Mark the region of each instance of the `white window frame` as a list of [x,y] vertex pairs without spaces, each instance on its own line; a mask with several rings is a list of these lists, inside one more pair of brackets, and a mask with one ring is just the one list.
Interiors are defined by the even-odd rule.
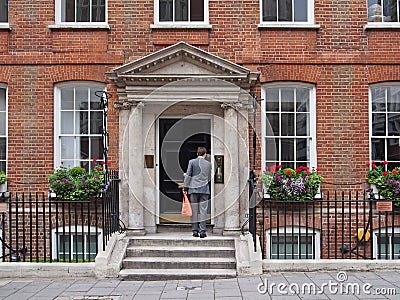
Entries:
[[[373,258],[376,259],[386,259],[386,255],[381,253],[382,257],[380,258],[378,257],[379,253],[378,248],[378,235],[379,233],[384,236],[387,234],[390,240],[390,244],[388,246],[388,259],[392,261],[392,252],[391,254],[392,248],[392,241],[393,243],[392,236],[392,228],[390,227],[388,228],[374,229],[373,232]],[[394,234],[400,234],[400,227],[394,227]],[[399,254],[399,258],[400,260],[400,256]],[[397,260],[399,259],[394,259]]]
[[[310,92],[310,121],[310,147],[309,151],[310,159],[310,167],[317,167],[317,161],[316,138],[316,90],[315,85],[296,82],[277,82],[271,83],[263,84],[261,93],[262,97],[261,106],[261,110],[262,114],[261,121],[262,126],[261,137],[262,138],[261,145],[262,170],[264,170],[266,166],[266,157],[265,153],[266,149],[266,145],[265,141],[266,137],[267,122],[265,114],[266,114],[266,89],[273,87],[275,88],[294,87],[308,88]],[[279,152],[278,154],[277,160],[280,164],[281,161]]]
[[305,22],[291,21],[263,21],[263,2],[267,0],[260,0],[259,7],[260,5],[260,22],[259,27],[278,27],[282,28],[287,27],[291,27],[308,28],[306,27],[315,28],[319,28],[320,26],[314,24],[314,0],[307,0],[308,2],[307,21]]
[[[388,122],[384,122],[386,123],[386,128],[385,129],[386,135],[378,136],[374,136],[372,135],[373,131],[373,126],[372,117],[373,113],[372,108],[372,88],[381,87],[379,88],[398,87],[400,88],[400,82],[381,82],[383,83],[371,84],[369,87],[369,143],[369,157],[371,162],[372,160],[372,139],[374,138],[385,139],[386,142],[384,158],[383,160],[389,161],[389,163],[393,162],[397,162],[397,161],[388,160],[388,153],[387,140],[390,139],[400,139],[400,131],[398,135],[391,135],[393,136],[388,135]],[[387,97],[385,98],[386,104],[386,110],[381,112],[386,114],[390,113],[392,113],[387,111]],[[400,116],[400,101],[399,104],[399,109],[398,113]],[[400,161],[398,161],[399,165]]]
[[70,28],[105,28],[109,29],[108,22],[108,0],[105,0],[105,21],[103,22],[90,22],[92,21],[86,22],[62,22],[62,0],[55,0],[55,25],[50,25],[49,28],[63,28],[61,27]]
[[[59,244],[59,239],[60,235],[72,235],[69,252],[72,260],[76,259],[75,255],[75,251],[73,251],[73,247],[74,243],[73,236],[76,235],[80,235],[84,234],[84,250],[83,255],[86,261],[91,258],[86,256],[90,255],[90,253],[87,253],[86,245],[87,237],[90,232],[90,235],[96,235],[96,227],[91,226],[89,231],[87,226],[78,225],[75,229],[75,225],[71,225],[71,229],[70,226],[59,227],[52,229],[52,256],[55,260],[58,256],[58,252],[61,247]],[[103,234],[101,228],[97,228],[98,241],[98,253],[102,251],[103,243]]]
[[8,153],[9,155],[8,146],[8,107],[8,86],[5,84],[0,83],[0,88],[5,89],[5,95],[6,99],[5,103],[6,107],[5,114],[6,114],[5,127],[5,136],[1,136],[0,134],[0,137],[5,137],[6,139],[6,154],[5,172],[7,175],[8,165]]
[[209,0],[204,0],[204,20],[202,21],[169,21],[165,22],[163,21],[159,21],[159,1],[161,0],[154,0],[154,25],[150,26],[153,28],[197,28],[209,28]]
[[[8,22],[1,22],[0,20],[0,29],[7,29],[11,28],[9,26],[9,20],[6,21]],[[7,1],[8,5],[9,4],[8,2],[10,1]],[[9,19],[9,15],[7,18]],[[1,10],[1,6],[0,8]]]
[[[64,83],[56,84],[54,88],[54,95],[55,99],[54,100],[54,164],[55,168],[60,167],[62,162],[61,159],[61,147],[60,143],[61,129],[61,88],[78,87],[87,87],[85,88],[91,87],[91,88],[95,87],[99,89],[105,91],[106,85],[102,83],[90,81],[77,81],[79,82],[73,81],[75,82],[68,82]],[[79,162],[82,160],[78,158],[74,158],[74,166],[80,166]],[[75,133],[73,134],[67,134],[68,136],[72,135],[75,136],[79,135]],[[74,154],[78,151],[75,149]],[[87,135],[88,137],[93,136],[91,135]],[[88,121],[88,122],[90,126],[90,121]],[[97,136],[98,134],[92,135]],[[89,161],[91,159],[89,156]]]
[[[270,249],[272,249],[271,244],[271,236],[275,236],[279,233],[280,236],[284,236],[286,232],[286,236],[292,236],[299,236],[301,235],[311,237],[314,244],[310,249],[315,250],[314,259],[312,260],[320,259],[320,230],[318,229],[309,228],[302,226],[291,226],[289,225],[285,227],[283,226],[278,228],[268,229],[266,231],[266,246],[267,252],[266,250],[268,260],[278,260],[278,259],[272,258],[272,253],[270,253]],[[290,253],[285,259],[284,255],[280,256],[279,260],[292,260]],[[301,258],[301,260],[311,260],[306,258]],[[309,253],[309,255],[313,256],[313,253]],[[293,260],[297,260],[296,258]]]

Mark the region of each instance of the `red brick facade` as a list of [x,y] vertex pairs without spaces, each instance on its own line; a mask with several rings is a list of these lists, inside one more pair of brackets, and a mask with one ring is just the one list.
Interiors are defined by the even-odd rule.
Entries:
[[[73,80],[87,80],[107,83],[107,88],[113,95],[112,102],[117,101],[116,87],[110,84],[105,73],[123,64],[180,41],[187,43],[260,73],[260,81],[254,91],[260,95],[260,84],[276,81],[300,81],[316,85],[317,109],[317,158],[321,173],[327,182],[338,183],[361,182],[365,176],[369,153],[368,85],[372,83],[387,81],[398,81],[400,77],[400,42],[398,29],[363,29],[367,22],[366,0],[339,1],[335,0],[314,0],[314,23],[321,28],[257,28],[260,21],[260,1],[209,1],[209,17],[210,29],[153,29],[154,1],[108,1],[108,19],[109,29],[77,29],[50,28],[55,22],[55,0],[33,1],[9,1],[9,22],[11,29],[0,29],[0,82],[8,85],[8,162],[9,190],[37,189],[42,190],[47,189],[47,182],[43,175],[50,173],[54,167],[53,131],[54,117],[54,83]],[[118,112],[110,102],[109,124],[111,168],[118,168]]]

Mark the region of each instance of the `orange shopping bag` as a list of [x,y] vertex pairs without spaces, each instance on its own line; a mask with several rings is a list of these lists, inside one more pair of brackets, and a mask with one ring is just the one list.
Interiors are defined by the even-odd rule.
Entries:
[[181,212],[182,216],[192,216],[192,212],[191,205],[188,198],[186,193],[183,194],[182,210]]

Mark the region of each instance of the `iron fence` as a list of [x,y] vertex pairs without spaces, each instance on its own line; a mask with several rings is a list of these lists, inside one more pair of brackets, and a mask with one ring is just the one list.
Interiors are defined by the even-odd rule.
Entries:
[[99,250],[104,250],[111,235],[115,232],[124,230],[119,218],[119,181],[117,171],[112,171],[107,176],[108,180],[101,194],[86,201],[72,201],[55,198],[49,198],[46,193],[3,193],[0,199],[0,257],[3,262],[10,261],[39,262],[80,262],[93,261]]
[[326,193],[323,198],[303,202],[268,199],[263,198],[257,209],[258,230],[263,257],[269,259],[400,259],[400,208],[395,201],[377,198],[373,193],[366,192],[360,193]]

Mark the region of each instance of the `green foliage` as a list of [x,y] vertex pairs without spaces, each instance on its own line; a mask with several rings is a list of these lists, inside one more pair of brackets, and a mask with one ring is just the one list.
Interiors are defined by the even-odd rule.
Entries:
[[1,173],[0,171],[0,184],[4,184],[7,180],[6,174],[2,171]]
[[54,173],[48,176],[48,180],[50,187],[50,192],[54,192],[58,198],[62,199],[75,201],[84,200],[88,200],[90,197],[98,195],[101,190],[104,177],[103,167],[97,165],[89,174],[84,168],[76,167],[69,169],[62,167],[54,171]]
[[385,199],[394,200],[396,206],[400,206],[400,171],[397,167],[390,171],[385,169],[388,163],[385,161],[381,163],[378,167],[375,162],[371,162],[371,169],[367,173],[367,179],[366,177],[367,182],[371,184],[371,185],[375,185],[379,192],[379,195]]
[[266,169],[260,177],[268,194],[270,195],[272,199],[294,201],[314,200],[315,196],[319,192],[319,188],[323,178],[318,172],[319,168],[310,170],[308,167],[301,166],[294,170],[290,168],[283,169],[281,165],[278,166],[272,166]]

